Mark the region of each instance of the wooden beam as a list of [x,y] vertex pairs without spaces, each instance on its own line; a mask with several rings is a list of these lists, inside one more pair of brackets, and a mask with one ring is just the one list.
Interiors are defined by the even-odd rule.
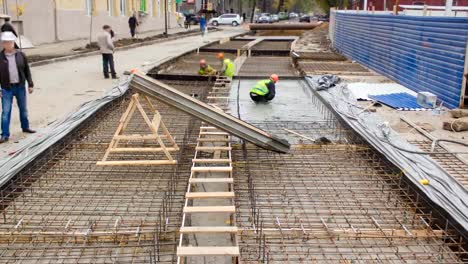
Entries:
[[239,256],[240,254],[239,247],[178,247],[177,250],[177,256],[181,257],[190,256]]
[[227,151],[231,151],[232,148],[231,147],[219,146],[205,146],[203,147],[196,147],[196,150],[199,151],[214,151],[218,150]]
[[235,193],[233,192],[187,192],[185,196],[188,199],[197,199],[216,198],[233,198],[235,197]]
[[235,206],[193,206],[189,207],[184,207],[183,212],[186,213],[235,213]]
[[189,183],[233,183],[233,178],[191,178],[190,180],[189,178]]
[[[126,152],[163,152],[164,150],[164,148],[158,148],[140,147],[142,148],[114,148],[109,151],[112,152],[121,152],[119,153]],[[168,151],[176,151],[180,149],[173,147],[172,147],[169,147],[165,148]]]
[[192,167],[191,170],[193,172],[232,172],[232,167],[228,167],[222,166],[224,167]]
[[181,227],[179,231],[181,233],[187,234],[208,233],[237,233],[239,229],[235,226],[195,226],[193,227]]
[[99,161],[95,164],[101,166],[142,166],[163,165],[173,165],[178,164],[176,160],[169,161],[171,160],[140,160],[130,161],[126,160],[128,161]]
[[213,138],[209,137],[211,138],[198,138],[197,141],[200,142],[229,142],[230,140],[230,138]]
[[229,159],[192,159],[192,162],[195,163],[229,163],[232,161]]

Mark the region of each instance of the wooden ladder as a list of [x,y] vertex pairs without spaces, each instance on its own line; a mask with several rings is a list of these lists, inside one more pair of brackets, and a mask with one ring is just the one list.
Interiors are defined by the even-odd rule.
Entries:
[[[231,136],[227,133],[205,123],[202,123],[196,147],[187,190],[181,228],[179,245],[177,249],[178,263],[184,263],[189,257],[224,257],[231,258],[232,263],[238,263],[238,258],[240,254],[237,237],[238,229],[235,223],[235,214],[236,210],[234,201],[235,195],[233,187],[234,181],[232,177]],[[230,80],[225,78],[218,78],[209,98],[211,104],[219,109],[227,109],[230,84]],[[203,245],[191,246],[183,244],[185,236],[209,234],[225,235],[232,242],[228,245],[210,246]],[[188,216],[192,219],[191,224],[198,217],[203,217],[209,214],[229,215],[229,226],[222,217],[215,220],[216,224],[191,226],[186,226]]]

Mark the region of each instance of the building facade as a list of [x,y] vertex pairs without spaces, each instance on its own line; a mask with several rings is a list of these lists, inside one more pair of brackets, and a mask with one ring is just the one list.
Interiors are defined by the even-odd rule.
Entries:
[[104,24],[111,25],[118,37],[129,36],[128,19],[135,11],[139,18],[140,24],[137,32],[144,32],[164,29],[165,25],[164,11],[165,9],[165,1],[167,1],[168,11],[167,15],[169,28],[176,26],[176,4],[175,0],[0,0],[0,7],[3,8],[2,13],[11,16],[13,23],[21,34],[31,40],[33,44],[37,44],[76,39],[92,37],[94,39],[101,29]]

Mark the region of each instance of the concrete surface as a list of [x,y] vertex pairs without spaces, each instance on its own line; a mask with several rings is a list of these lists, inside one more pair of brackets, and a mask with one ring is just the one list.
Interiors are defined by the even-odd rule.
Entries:
[[[277,83],[276,90],[276,96],[272,101],[265,103],[256,103],[251,100],[249,93],[250,89],[256,84],[257,80],[242,79],[239,86],[239,80],[233,80],[229,102],[230,113],[237,118],[239,113],[242,120],[255,125],[276,136],[287,140],[292,144],[298,143],[301,138],[296,135],[286,132],[285,128],[314,139],[323,136],[318,134],[312,129],[329,125],[312,101],[314,96],[311,90],[305,84],[302,80],[281,80]],[[334,138],[336,136],[331,134],[326,136]]]
[[[103,79],[101,55],[97,55],[35,67],[32,68],[32,74],[36,86],[34,92],[28,97],[29,116],[32,129],[38,129],[39,133],[30,136],[41,137],[40,129],[55,120],[61,118],[83,103],[100,97],[108,90],[116,84],[118,80]],[[116,71],[120,76],[126,70],[153,64],[168,58],[176,56],[205,44],[200,36],[194,36],[123,51],[115,54]],[[0,145],[0,155],[4,155],[15,150],[15,143],[27,137],[20,130],[18,109],[15,102],[12,113],[10,143]],[[246,32],[242,27],[226,27],[225,30],[212,33],[208,35],[208,40],[218,40]]]

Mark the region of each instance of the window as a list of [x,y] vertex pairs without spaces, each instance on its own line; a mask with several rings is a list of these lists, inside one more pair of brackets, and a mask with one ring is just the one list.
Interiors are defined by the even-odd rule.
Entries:
[[86,14],[89,16],[91,16],[93,12],[93,0],[85,0],[86,2]]
[[126,0],[120,0],[120,14],[123,16],[127,15],[126,14]]

